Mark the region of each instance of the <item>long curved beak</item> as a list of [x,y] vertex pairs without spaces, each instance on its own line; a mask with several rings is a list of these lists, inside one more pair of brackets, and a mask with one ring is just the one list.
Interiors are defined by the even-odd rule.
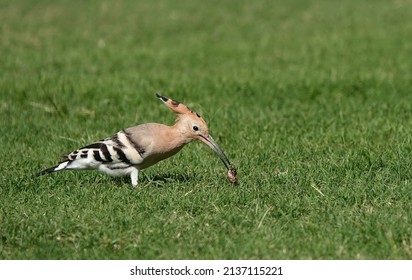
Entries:
[[206,137],[205,137],[201,135],[199,139],[204,143],[210,147],[217,155],[221,160],[228,170],[229,169],[231,168],[231,164],[227,157],[219,146],[211,136],[209,135]]

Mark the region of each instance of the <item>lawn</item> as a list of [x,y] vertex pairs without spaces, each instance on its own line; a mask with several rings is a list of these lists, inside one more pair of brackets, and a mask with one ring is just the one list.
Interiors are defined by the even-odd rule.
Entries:
[[[0,0],[0,122],[0,259],[412,259],[412,253],[412,22],[412,2],[407,0],[376,0],[354,1],[305,0],[149,1],[61,1]],[[33,174],[58,162],[61,154],[106,137],[124,128],[147,122],[173,124],[175,115],[153,95],[157,91],[191,107],[205,117],[212,135],[238,170],[239,185],[230,185],[225,176],[225,167],[205,144],[191,143],[177,155],[143,171],[138,188],[132,188],[129,180],[112,178],[94,171],[67,171],[36,178]]]

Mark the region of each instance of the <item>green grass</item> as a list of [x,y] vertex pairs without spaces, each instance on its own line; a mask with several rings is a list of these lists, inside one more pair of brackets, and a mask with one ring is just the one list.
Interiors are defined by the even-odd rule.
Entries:
[[[412,259],[412,43],[412,2],[407,0],[331,1],[171,1],[1,1],[0,62],[0,259]],[[153,94],[158,91],[190,106],[204,116],[214,137],[237,168],[241,185],[233,186],[226,180],[224,165],[203,143],[191,144],[176,156],[143,171],[139,189],[132,189],[128,180],[114,179],[96,172],[62,172],[34,179],[31,175],[56,163],[60,154],[105,137],[123,128],[146,122],[173,123],[174,116]]]

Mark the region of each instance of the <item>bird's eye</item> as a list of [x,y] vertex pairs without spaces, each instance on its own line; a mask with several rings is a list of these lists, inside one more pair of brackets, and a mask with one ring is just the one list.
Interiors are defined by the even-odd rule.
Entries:
[[193,129],[194,131],[198,131],[199,129],[199,127],[195,125],[194,124]]

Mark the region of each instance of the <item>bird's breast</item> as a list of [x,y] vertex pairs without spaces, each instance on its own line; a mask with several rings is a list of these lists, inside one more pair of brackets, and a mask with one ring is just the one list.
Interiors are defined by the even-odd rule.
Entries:
[[143,169],[155,164],[160,161],[168,158],[174,155],[180,151],[183,147],[184,146],[180,146],[173,149],[165,150],[158,151],[146,154],[142,162],[139,166]]

